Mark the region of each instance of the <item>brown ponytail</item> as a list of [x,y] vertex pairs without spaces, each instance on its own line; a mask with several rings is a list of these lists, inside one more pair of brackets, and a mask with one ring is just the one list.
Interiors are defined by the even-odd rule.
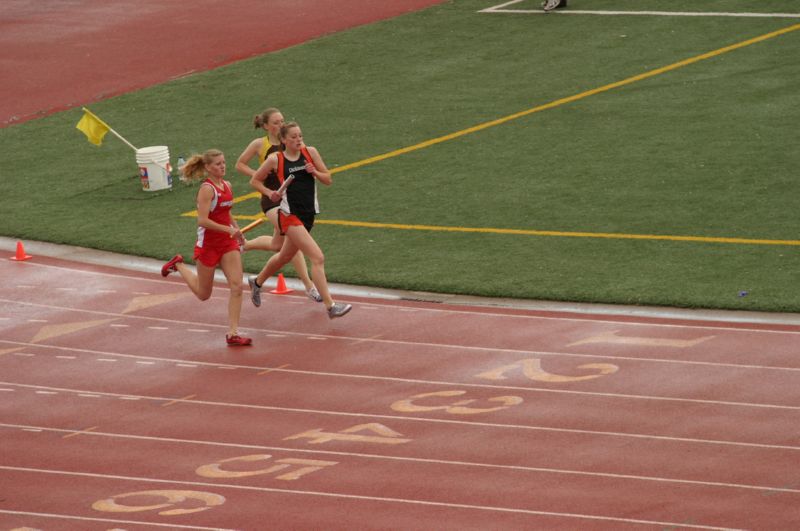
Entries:
[[253,122],[255,129],[260,129],[264,127],[264,125],[268,123],[270,117],[274,114],[280,112],[278,108],[269,108],[254,117]]

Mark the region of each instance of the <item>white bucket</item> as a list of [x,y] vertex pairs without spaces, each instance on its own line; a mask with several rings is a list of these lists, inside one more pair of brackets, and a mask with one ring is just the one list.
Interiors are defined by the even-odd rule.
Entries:
[[171,188],[172,184],[171,167],[169,160],[169,151],[167,146],[151,146],[137,149],[136,154],[136,161],[139,167],[140,176],[142,185],[144,191],[156,191]]

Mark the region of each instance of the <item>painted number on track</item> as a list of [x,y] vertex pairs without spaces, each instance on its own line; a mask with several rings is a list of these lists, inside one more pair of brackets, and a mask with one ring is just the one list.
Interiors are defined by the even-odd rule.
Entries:
[[[311,430],[287,437],[283,440],[288,440],[304,438],[311,439],[308,444],[319,444],[334,441],[343,441],[384,444],[400,444],[408,442],[412,440],[403,438],[401,434],[379,423],[368,423],[358,425],[336,432],[325,432],[320,428]],[[359,432],[369,432],[365,434]]]
[[[113,496],[107,499],[97,501],[92,505],[93,509],[103,512],[126,513],[149,511],[159,511],[158,514],[164,516],[174,516],[200,512],[225,503],[225,497],[212,493],[187,490],[151,490],[126,493]],[[184,507],[173,508],[180,505]],[[125,503],[120,502],[125,499]]]
[[478,399],[464,399],[444,404],[428,405],[416,403],[426,399],[432,399],[435,403],[439,397],[452,397],[464,395],[467,391],[461,390],[450,390],[419,394],[412,397],[394,402],[391,406],[393,410],[404,413],[423,412],[442,410],[449,414],[462,415],[480,414],[502,410],[522,403],[523,399],[517,396],[503,396],[488,398],[486,402],[501,403],[499,406],[482,408],[474,407],[467,407],[467,405],[475,403]]
[[273,465],[252,470],[229,470],[251,463],[266,461],[273,458],[268,454],[254,454],[226,459],[210,464],[202,465],[196,469],[196,473],[200,476],[208,478],[237,478],[280,473],[274,479],[283,480],[296,480],[305,475],[336,464],[338,462],[307,459],[287,458],[275,460]]
[[476,377],[491,380],[502,380],[507,379],[506,373],[521,370],[524,375],[529,379],[535,381],[554,383],[558,383],[584,381],[598,378],[615,373],[619,370],[618,366],[612,364],[602,363],[592,363],[579,365],[578,369],[597,371],[595,374],[591,374],[579,376],[569,376],[550,373],[546,371],[542,368],[540,359],[533,358],[521,360],[513,364],[500,367],[476,375]]

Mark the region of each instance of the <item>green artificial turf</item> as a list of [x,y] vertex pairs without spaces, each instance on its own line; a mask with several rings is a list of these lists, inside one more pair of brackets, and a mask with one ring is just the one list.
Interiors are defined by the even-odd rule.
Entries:
[[[233,172],[235,159],[253,137],[252,116],[269,106],[279,106],[287,119],[300,121],[308,144],[318,147],[330,169],[342,167],[578,95],[579,99],[334,174],[334,186],[319,190],[323,211],[313,233],[327,255],[326,270],[330,281],[438,292],[553,300],[798,312],[800,308],[797,274],[800,251],[797,215],[800,99],[800,30],[791,32],[592,95],[589,91],[800,23],[800,19],[717,17],[600,16],[478,13],[500,1],[456,0],[419,12],[372,24],[93,104],[88,107],[137,146],[168,145],[173,159],[213,147],[225,151],[236,196],[251,193],[245,178]],[[196,222],[180,214],[193,210],[196,188],[176,182],[170,191],[143,192],[132,150],[109,134],[101,147],[92,146],[75,127],[82,113],[79,108],[0,130],[6,198],[0,204],[0,234],[16,238],[57,242],[164,259],[178,252],[190,255]],[[794,0],[754,1],[572,0],[569,9],[800,12]],[[709,238],[701,241],[591,237],[600,234]],[[246,253],[246,270],[257,271],[268,255]],[[236,214],[257,215],[257,200],[238,202]],[[337,220],[401,225],[397,228],[340,225]],[[483,232],[419,230],[418,225],[487,230]],[[535,10],[539,2],[527,0],[515,7]],[[508,235],[493,229],[529,231]]]

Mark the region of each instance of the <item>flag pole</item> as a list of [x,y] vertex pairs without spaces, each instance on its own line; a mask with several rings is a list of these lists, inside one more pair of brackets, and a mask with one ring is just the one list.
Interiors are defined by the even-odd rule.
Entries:
[[106,123],[88,109],[86,107],[82,107],[82,110],[90,115],[99,122],[103,124],[109,131],[135,151],[139,151],[136,147],[123,137]]

